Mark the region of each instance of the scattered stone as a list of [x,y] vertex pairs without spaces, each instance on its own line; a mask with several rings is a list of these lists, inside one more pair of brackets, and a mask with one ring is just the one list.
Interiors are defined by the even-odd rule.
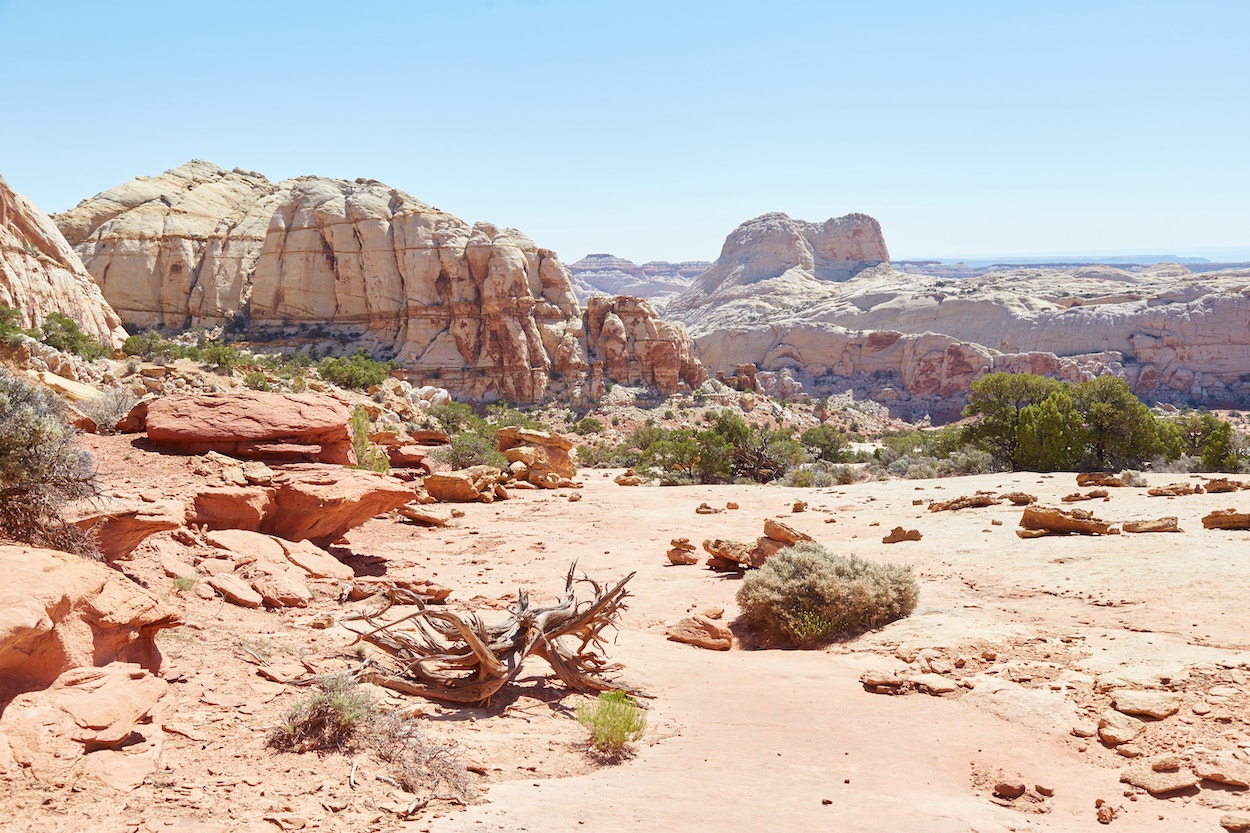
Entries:
[[643,478],[637,475],[633,469],[629,468],[621,474],[614,478],[614,482],[622,486],[639,486],[644,482]]
[[670,542],[670,548],[667,553],[670,563],[678,565],[689,565],[698,563],[699,558],[697,554],[695,545],[686,537],[674,539]]
[[998,500],[1006,500],[1017,506],[1025,506],[1037,502],[1037,497],[1033,495],[1020,491],[1001,494]]
[[693,616],[681,620],[668,628],[666,632],[669,640],[685,643],[712,650],[730,650],[733,640],[732,634],[726,626],[705,616]]
[[1047,798],[1055,796],[1055,789],[1049,785],[1037,784],[1035,787],[1035,791],[1040,795]]
[[943,502],[933,501],[928,507],[930,512],[947,511],[955,511],[970,508],[980,508],[995,505],[999,502],[993,495],[985,494],[978,494],[970,496],[962,496]]
[[792,513],[800,513],[806,511],[808,507],[807,502],[799,500],[793,503],[791,509]]
[[1230,833],[1243,833],[1250,830],[1250,816],[1237,815],[1233,814],[1223,814],[1219,820],[1220,826]]
[[1203,493],[1203,486],[1187,483],[1174,483],[1166,486],[1149,488],[1147,492],[1148,496],[1166,496],[1170,497],[1179,496],[1183,496]]
[[444,517],[434,512],[412,504],[408,504],[398,508],[396,512],[405,519],[422,526],[437,528],[446,527],[450,522],[450,517]]
[[895,526],[882,540],[882,544],[892,544],[904,541],[918,541],[922,540],[922,534],[917,530],[906,530],[901,526]]
[[959,687],[957,682],[940,674],[932,673],[921,673],[910,678],[910,682],[919,690],[934,695],[939,695],[956,691]]
[[1103,713],[1100,717],[1098,723],[1100,739],[1109,746],[1115,746],[1132,741],[1142,732],[1144,727],[1141,721],[1133,717],[1114,710],[1110,710]]
[[254,608],[260,607],[263,602],[262,596],[240,578],[232,573],[222,573],[209,576],[207,583],[232,603],[243,607]]
[[1179,711],[1182,701],[1180,695],[1171,692],[1151,691],[1132,689],[1120,689],[1112,692],[1114,709],[1124,714],[1149,717],[1155,719],[1162,719],[1172,715]]
[[792,545],[804,541],[814,541],[811,536],[796,530],[784,523],[771,519],[765,519],[763,531],[765,537],[779,542],[784,545]]
[[1151,533],[1184,532],[1178,527],[1178,516],[1168,516],[1154,520],[1132,521],[1123,523],[1122,528],[1125,533]]
[[739,509],[739,505],[735,502],[731,501],[728,501],[725,508],[728,510],[735,510]]
[[703,502],[694,510],[699,514],[716,514],[725,511],[720,509],[712,507],[707,503]]
[[326,551],[307,541],[290,541],[279,538],[273,538],[281,547],[287,560],[305,572],[309,577],[342,580],[350,580],[356,577],[352,568],[341,562]]

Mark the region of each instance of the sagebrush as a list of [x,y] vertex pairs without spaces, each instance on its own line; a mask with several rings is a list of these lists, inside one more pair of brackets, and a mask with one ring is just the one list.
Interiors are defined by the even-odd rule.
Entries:
[[34,387],[0,368],[0,532],[14,540],[94,556],[98,555],[92,536],[67,522],[63,513],[70,502],[99,496],[93,457],[76,446],[74,429],[67,424],[63,404],[53,392]]
[[815,542],[803,542],[779,551],[760,568],[747,573],[737,594],[743,625],[766,642],[781,647],[812,647],[857,634],[907,616],[914,610],[918,600],[918,586],[910,566],[866,561],[855,556],[835,555]]

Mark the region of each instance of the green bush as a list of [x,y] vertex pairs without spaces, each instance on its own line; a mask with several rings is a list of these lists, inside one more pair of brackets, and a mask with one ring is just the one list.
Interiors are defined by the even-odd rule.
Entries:
[[261,391],[270,391],[270,386],[266,374],[262,371],[251,371],[246,374],[244,378],[244,385],[251,389]]
[[432,456],[437,461],[445,464],[455,471],[477,465],[490,465],[502,470],[508,468],[508,459],[498,451],[494,444],[483,437],[471,431],[462,431],[452,437],[450,444],[435,450]]
[[363,390],[382,383],[389,375],[390,371],[399,368],[395,361],[376,361],[362,349],[350,357],[322,359],[317,366],[321,378],[340,387]]
[[78,355],[90,361],[111,353],[112,348],[103,344],[97,339],[82,332],[76,322],[64,314],[53,312],[47,315],[41,329],[40,341],[53,348]]
[[587,416],[577,422],[574,427],[574,431],[580,435],[598,434],[603,432],[606,427],[601,421],[593,417]]
[[823,424],[802,432],[799,439],[802,444],[812,449],[818,459],[830,462],[845,462],[849,446],[848,438],[841,430],[827,424]]
[[95,556],[98,552],[91,536],[66,522],[63,513],[68,502],[99,496],[92,457],[76,447],[73,429],[66,423],[63,402],[50,391],[34,387],[0,368],[0,532],[17,541]]
[[377,704],[346,675],[329,675],[316,680],[319,691],[299,702],[286,713],[278,727],[269,734],[268,744],[278,750],[301,752],[316,750],[338,750],[347,745],[359,729],[374,716]]
[[[246,361],[248,357],[235,347],[214,341],[210,341],[200,348],[202,360],[223,370],[230,371]],[[187,358],[196,358],[191,355]]]
[[577,712],[578,721],[590,730],[590,743],[598,752],[618,756],[624,751],[627,744],[640,739],[646,731],[646,715],[634,698],[621,691],[606,691],[600,693],[596,701],[579,705]]
[[349,429],[354,453],[357,461],[356,468],[374,471],[385,474],[391,470],[386,452],[372,443],[369,438],[371,433],[371,423],[367,412],[362,405],[358,404],[352,409],[349,424]]
[[37,331],[25,329],[20,326],[20,312],[1,303],[0,304],[0,341],[11,343],[18,341],[22,336],[37,337]]
[[760,569],[747,572],[737,595],[744,625],[770,643],[782,647],[812,647],[883,625],[909,615],[915,608],[918,598],[918,586],[909,566],[865,561],[854,556],[834,555],[815,542],[803,542],[781,550],[765,562]]

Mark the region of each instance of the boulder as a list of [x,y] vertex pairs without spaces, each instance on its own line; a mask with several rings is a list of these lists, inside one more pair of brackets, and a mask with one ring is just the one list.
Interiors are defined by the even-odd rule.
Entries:
[[785,545],[792,545],[804,541],[814,541],[812,537],[795,529],[784,523],[771,519],[765,519],[763,529],[764,536],[780,542]]
[[1121,478],[1114,474],[1109,472],[1082,472],[1077,474],[1076,478],[1077,486],[1082,488],[1089,487],[1124,487],[1126,484]]
[[1204,529],[1250,530],[1250,513],[1241,513],[1232,508],[1224,510],[1216,510],[1201,518]]
[[68,520],[83,531],[94,531],[101,551],[107,561],[126,559],[140,542],[155,532],[177,529],[185,523],[187,506],[179,500],[160,500],[149,502],[138,500],[105,499],[96,502],[79,504],[68,515]]
[[1096,518],[1090,512],[1078,509],[1067,511],[1058,508],[1027,506],[1024,511],[1017,534],[1022,538],[1037,537],[1044,535],[1064,535],[1068,534],[1101,535],[1118,534],[1119,530]]
[[711,650],[729,650],[733,643],[733,636],[728,627],[705,616],[700,615],[684,618],[668,628],[666,633],[669,640],[684,643]]
[[504,453],[509,462],[522,462],[531,472],[552,473],[561,478],[567,479],[574,476],[577,471],[569,452],[573,445],[570,440],[554,433],[512,426],[498,429],[498,450]]
[[1120,781],[1145,790],[1153,795],[1162,795],[1196,787],[1200,780],[1194,772],[1187,768],[1180,766],[1179,760],[1169,754],[1141,760],[1121,773]]
[[1119,712],[1131,715],[1148,717],[1154,719],[1163,719],[1176,713],[1180,708],[1182,701],[1181,695],[1172,692],[1144,690],[1138,689],[1118,689],[1111,692],[1114,708]]
[[321,579],[351,580],[356,577],[352,568],[341,562],[325,550],[307,541],[290,541],[276,538],[274,540],[280,545],[287,560],[312,578]]
[[192,396],[173,396],[156,399],[149,404],[146,417],[147,438],[157,446],[174,449],[181,453],[203,453],[211,450],[234,456],[288,459],[306,454],[321,462],[339,464],[354,462],[347,425],[350,415],[347,405],[338,399],[315,393],[292,394],[248,391]]
[[1109,746],[1117,746],[1130,742],[1139,736],[1144,729],[1142,721],[1118,711],[1109,710],[1102,713],[1098,721],[1098,733],[1101,740]]
[[1020,491],[1016,491],[1002,494],[998,496],[998,500],[1006,500],[1017,506],[1024,506],[1032,504],[1037,501],[1037,497],[1033,495]]
[[[702,548],[713,557],[732,564],[737,568],[757,567],[764,562],[755,545],[730,540],[716,539],[708,539],[703,541]],[[714,566],[710,561],[708,566]]]
[[633,469],[626,469],[625,471],[614,478],[614,482],[622,486],[637,486],[642,485],[644,479],[636,474]]
[[881,540],[883,544],[892,544],[904,541],[920,541],[922,537],[921,533],[917,530],[906,530],[901,526],[897,526]]
[[288,466],[284,471],[285,480],[276,487],[273,500],[274,506],[259,530],[290,541],[308,540],[321,547],[329,546],[350,530],[372,518],[402,506],[414,498],[414,491],[399,480],[373,472],[313,465]]
[[59,786],[69,783],[84,757],[98,750],[113,749],[133,741],[137,726],[148,721],[169,689],[168,683],[137,664],[116,662],[102,667],[76,667],[63,672],[47,689],[21,694],[10,702],[0,717],[0,746],[8,746],[14,762],[28,772],[34,780]]
[[240,577],[231,572],[209,575],[208,584],[228,601],[241,607],[254,608],[260,607],[263,602],[262,596]]
[[159,630],[182,624],[179,614],[121,574],[98,563],[56,551],[24,547],[0,546],[0,573],[6,578],[0,585],[0,707],[19,692],[45,688],[69,668],[120,661],[135,663],[155,673],[160,668],[161,656],[154,640]]
[[1247,484],[1243,481],[1239,481],[1226,478],[1214,478],[1207,481],[1203,484],[1203,490],[1207,493],[1212,494],[1234,492],[1247,487]]
[[480,465],[456,471],[427,475],[424,480],[424,488],[435,499],[442,502],[493,502],[496,496],[495,488],[506,478],[499,469],[490,466]]

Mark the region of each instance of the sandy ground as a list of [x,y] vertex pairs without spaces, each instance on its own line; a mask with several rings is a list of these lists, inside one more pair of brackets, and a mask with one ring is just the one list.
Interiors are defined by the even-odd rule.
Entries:
[[[405,799],[371,777],[377,763],[361,755],[283,755],[266,749],[263,735],[305,690],[259,679],[257,653],[274,666],[300,660],[320,672],[351,666],[352,636],[341,628],[310,630],[313,617],[376,607],[371,600],[341,606],[327,583],[311,609],[267,614],[177,592],[142,548],[125,568],[184,610],[189,626],[161,638],[178,701],[154,739],[160,770],[116,793],[98,786],[58,790],[11,783],[0,790],[0,830],[174,830],[178,831],[343,830],[719,831],[760,829],[870,831],[1074,831],[1099,829],[1096,801],[1117,808],[1112,830],[1217,831],[1223,813],[1250,814],[1250,793],[1210,784],[1161,800],[1118,780],[1130,760],[1071,729],[1093,724],[1119,686],[1163,688],[1183,694],[1181,712],[1148,725],[1135,744],[1145,756],[1199,745],[1246,755],[1250,745],[1250,614],[1244,600],[1250,577],[1250,533],[1204,531],[1199,518],[1213,509],[1250,507],[1250,497],[1226,494],[1151,499],[1139,488],[1112,489],[1110,498],[1076,504],[1111,522],[1176,515],[1185,533],[1021,540],[1014,534],[1022,509],[1007,505],[930,514],[923,503],[978,491],[1029,491],[1051,506],[1076,489],[1073,475],[999,474],[946,480],[873,482],[813,491],[769,486],[619,487],[602,471],[585,471],[577,503],[565,492],[516,492],[508,502],[460,505],[466,514],[447,529],[426,529],[383,517],[352,532],[336,552],[362,574],[432,579],[455,590],[451,602],[482,608],[488,621],[522,587],[541,600],[555,598],[570,563],[602,581],[637,572],[610,658],[626,665],[624,676],[649,694],[649,729],[632,760],[602,767],[587,759],[574,709],[585,697],[565,692],[537,659],[513,690],[486,709],[455,709],[378,690],[387,705],[423,712],[433,736],[457,741],[476,769],[481,799],[465,808],[437,802],[405,821]],[[666,640],[664,628],[690,613],[720,607],[732,621],[739,579],[697,566],[670,566],[664,552],[674,537],[754,540],[768,516],[787,522],[837,552],[915,565],[921,604],[910,618],[824,651],[706,651]],[[183,490],[185,462],[129,448],[118,438],[99,438],[103,472],[115,491]],[[869,694],[859,680],[864,671],[912,669],[934,656],[957,662],[964,685],[943,696]],[[1012,803],[991,798],[997,773],[1021,776],[1030,796]],[[884,546],[880,538],[895,524],[920,530],[924,540]],[[693,511],[702,503],[740,508],[707,516]],[[1152,486],[1185,479],[1186,475],[1151,475]],[[353,763],[359,767],[355,791],[347,786]]]

